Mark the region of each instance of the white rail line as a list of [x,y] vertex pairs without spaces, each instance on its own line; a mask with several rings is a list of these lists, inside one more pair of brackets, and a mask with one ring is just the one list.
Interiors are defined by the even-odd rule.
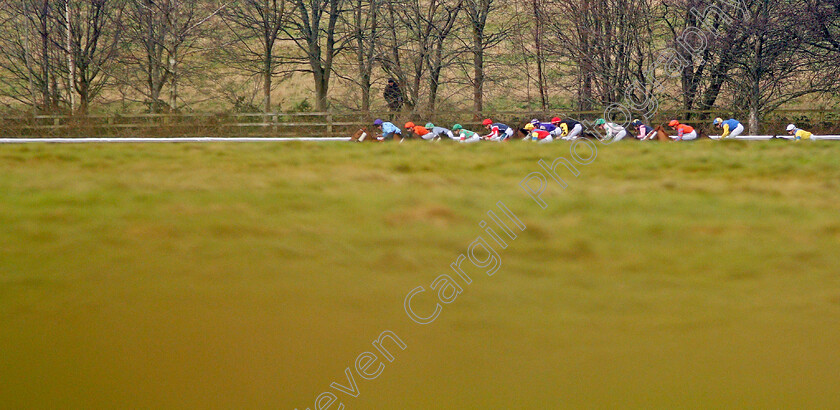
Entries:
[[[775,138],[771,135],[745,136],[742,135],[735,138],[735,139],[740,140],[769,140]],[[817,140],[840,140],[840,135],[813,135],[810,139]],[[788,135],[779,135],[775,137],[777,138],[786,139],[791,140],[795,138]],[[710,136],[710,138],[715,139],[720,139],[720,136]]]

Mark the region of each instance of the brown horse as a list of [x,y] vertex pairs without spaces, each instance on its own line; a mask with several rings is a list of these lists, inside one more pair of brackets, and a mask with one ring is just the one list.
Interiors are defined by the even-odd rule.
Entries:
[[[530,139],[531,132],[524,129],[518,129],[514,137],[524,140]],[[587,132],[583,132],[576,138],[595,140],[599,139],[595,134]]]
[[376,135],[370,133],[366,127],[362,127],[353,134],[350,138],[350,142],[380,142]]
[[672,137],[671,139],[668,133],[667,133],[662,125],[659,125],[654,128],[654,134],[647,140],[666,141],[672,141]]
[[[674,141],[665,130],[663,126],[659,125],[654,128],[655,134],[648,140],[667,141]],[[696,129],[698,136],[697,140],[704,139],[711,139],[706,132],[700,129]]]

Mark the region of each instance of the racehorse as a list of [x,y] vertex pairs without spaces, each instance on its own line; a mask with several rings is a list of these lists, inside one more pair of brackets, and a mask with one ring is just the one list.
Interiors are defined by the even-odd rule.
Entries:
[[[668,141],[673,141],[676,139],[671,138],[662,125],[659,125],[654,128],[655,134],[647,140]],[[697,139],[711,139],[706,132],[700,129],[696,129],[698,135]]]
[[350,142],[380,142],[380,140],[374,135],[370,133],[366,127],[362,127],[353,134],[350,139]]
[[670,141],[672,140],[662,125],[659,125],[654,128],[655,134],[652,136],[647,140],[666,141]]
[[[515,137],[524,140],[530,139],[530,132],[524,129],[518,129]],[[582,132],[577,138],[578,138],[595,140],[599,138],[594,134],[587,132]]]

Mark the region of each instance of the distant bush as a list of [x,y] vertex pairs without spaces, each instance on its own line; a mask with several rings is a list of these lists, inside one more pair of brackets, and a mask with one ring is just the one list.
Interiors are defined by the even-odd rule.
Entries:
[[309,103],[308,99],[303,99],[291,108],[288,112],[292,113],[311,112],[313,108],[311,104]]

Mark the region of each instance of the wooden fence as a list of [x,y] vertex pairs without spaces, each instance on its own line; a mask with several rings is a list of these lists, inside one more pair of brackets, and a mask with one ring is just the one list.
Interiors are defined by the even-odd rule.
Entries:
[[[342,112],[241,114],[142,114],[77,116],[55,115],[36,115],[0,118],[0,138],[27,137],[273,137],[338,137],[347,136],[362,126],[369,125],[376,117],[394,121],[399,127],[408,120],[423,124],[429,122],[448,127],[458,122],[468,129],[479,130],[481,120],[486,115],[499,122],[520,126],[533,118],[548,120],[555,116],[591,121],[603,115],[603,111],[547,112],[521,111],[495,112],[491,114],[479,114],[467,111],[428,114],[414,113],[376,113]],[[784,124],[791,122],[818,132],[835,132],[840,130],[840,111],[825,109],[781,110],[765,116],[762,124],[766,133],[782,133]],[[675,118],[692,125],[709,128],[710,119],[717,116],[743,118],[736,113],[726,113],[707,111],[663,111],[650,120],[653,124],[664,123]]]

